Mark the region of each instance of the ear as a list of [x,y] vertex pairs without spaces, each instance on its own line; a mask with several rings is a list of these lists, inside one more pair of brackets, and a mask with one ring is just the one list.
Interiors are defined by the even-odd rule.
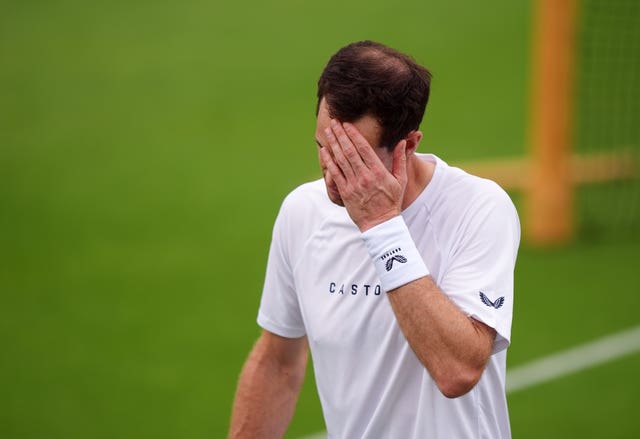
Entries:
[[422,131],[412,131],[407,135],[406,140],[407,141],[406,148],[406,153],[411,154],[415,153],[423,136]]

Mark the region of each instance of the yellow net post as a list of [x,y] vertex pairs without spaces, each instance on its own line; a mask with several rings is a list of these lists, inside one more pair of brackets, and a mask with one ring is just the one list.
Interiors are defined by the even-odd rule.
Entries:
[[530,177],[525,194],[525,222],[527,240],[535,245],[559,244],[568,241],[574,233],[573,204],[573,191],[571,165],[572,149],[574,72],[575,54],[576,0],[537,0],[534,30],[532,107],[531,122],[531,148]]

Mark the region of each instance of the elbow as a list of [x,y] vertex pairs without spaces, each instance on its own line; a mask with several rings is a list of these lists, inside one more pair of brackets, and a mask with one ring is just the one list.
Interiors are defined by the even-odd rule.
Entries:
[[464,370],[460,370],[454,373],[445,373],[437,379],[435,379],[437,387],[444,396],[451,399],[457,398],[464,395],[474,388],[482,376],[483,368],[471,368],[471,367]]

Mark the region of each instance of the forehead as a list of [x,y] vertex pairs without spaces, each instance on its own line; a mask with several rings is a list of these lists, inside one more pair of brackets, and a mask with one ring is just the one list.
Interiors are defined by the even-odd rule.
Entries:
[[[351,122],[367,140],[372,147],[378,147],[382,132],[382,128],[375,118],[370,115],[366,115],[356,120]],[[316,130],[316,139],[323,144],[325,143],[325,137],[324,130],[330,126],[331,117],[324,97],[321,101],[318,111]]]

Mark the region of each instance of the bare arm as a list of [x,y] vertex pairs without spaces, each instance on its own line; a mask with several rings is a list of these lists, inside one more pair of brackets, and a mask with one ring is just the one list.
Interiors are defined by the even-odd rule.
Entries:
[[389,292],[387,296],[390,301],[400,327],[413,350],[429,372],[443,394],[448,397],[458,397],[468,392],[479,380],[493,348],[496,330],[464,314],[438,287],[429,275]]
[[308,352],[307,337],[292,339],[281,337],[267,331],[263,331],[251,352],[242,370],[234,402],[229,435],[229,439],[271,439],[282,438],[291,420],[305,374]]

